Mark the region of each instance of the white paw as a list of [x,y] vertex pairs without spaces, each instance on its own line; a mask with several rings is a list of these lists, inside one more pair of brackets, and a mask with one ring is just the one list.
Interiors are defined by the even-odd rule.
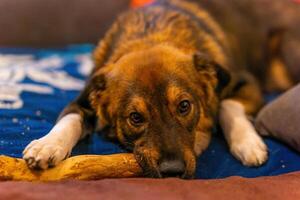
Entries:
[[62,146],[59,142],[50,140],[45,138],[40,138],[42,139],[35,140],[30,143],[25,149],[23,152],[23,158],[26,162],[29,168],[42,169],[46,169],[49,167],[51,167],[56,165],[61,161],[68,157],[70,153],[67,149]]
[[261,138],[255,133],[253,134],[249,134],[248,137],[242,138],[238,141],[233,142],[231,145],[230,149],[232,154],[246,166],[259,166],[266,162],[268,158],[268,152],[267,147]]

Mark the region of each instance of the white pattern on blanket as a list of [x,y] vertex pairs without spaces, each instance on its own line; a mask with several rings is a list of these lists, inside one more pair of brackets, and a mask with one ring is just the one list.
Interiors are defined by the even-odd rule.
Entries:
[[[0,109],[19,109],[23,107],[23,101],[21,98],[21,93],[25,91],[28,92],[43,94],[52,94],[54,88],[65,90],[81,90],[84,84],[84,81],[71,76],[67,72],[62,70],[65,64],[63,59],[58,56],[53,56],[37,59],[30,55],[0,55]],[[92,63],[90,59],[90,55],[79,55],[76,60],[78,62],[77,69],[83,75],[87,75],[90,71],[92,67]],[[26,78],[30,80],[30,82],[23,82]]]

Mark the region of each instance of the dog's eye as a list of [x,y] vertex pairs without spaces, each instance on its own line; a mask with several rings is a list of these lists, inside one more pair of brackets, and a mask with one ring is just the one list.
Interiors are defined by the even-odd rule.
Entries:
[[136,112],[132,112],[130,115],[130,122],[134,125],[139,125],[144,122],[144,118],[143,117],[140,113]]
[[184,100],[180,102],[178,106],[178,113],[182,115],[185,115],[189,113],[190,109],[191,105],[190,107],[190,102],[188,100]]

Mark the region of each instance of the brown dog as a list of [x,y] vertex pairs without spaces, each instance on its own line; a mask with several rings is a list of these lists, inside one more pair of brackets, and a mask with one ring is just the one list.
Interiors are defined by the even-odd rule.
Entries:
[[[212,129],[219,119],[231,151],[235,157],[248,166],[257,166],[263,164],[267,158],[267,147],[255,131],[247,116],[255,114],[262,104],[262,97],[258,84],[246,67],[254,63],[262,65],[273,62],[267,62],[265,57],[270,60],[277,59],[277,66],[283,71],[283,63],[280,58],[280,34],[276,31],[268,37],[258,39],[265,47],[250,42],[257,40],[255,35],[240,30],[239,23],[226,23],[214,13],[212,9],[204,3],[200,5],[186,1],[172,0],[170,1],[161,1],[140,9],[130,11],[120,16],[112,26],[95,51],[95,67],[81,95],[62,112],[58,122],[48,135],[29,144],[24,151],[24,157],[30,167],[37,167],[45,169],[56,164],[70,155],[72,149],[79,139],[92,132],[107,128],[109,136],[115,138],[128,149],[134,152],[137,160],[142,167],[146,175],[152,177],[162,177],[175,176],[186,178],[193,177],[195,171],[196,159],[207,147],[210,141]],[[286,75],[280,87],[286,88],[292,85]],[[258,52],[258,56],[253,56],[253,52]]]

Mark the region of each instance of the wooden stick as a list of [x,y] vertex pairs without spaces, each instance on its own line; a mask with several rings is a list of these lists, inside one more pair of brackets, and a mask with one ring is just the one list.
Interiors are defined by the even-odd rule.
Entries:
[[105,155],[84,155],[71,157],[65,160],[55,167],[47,170],[33,170],[29,169],[23,159],[14,158],[6,156],[0,155],[0,181],[10,180],[21,181],[53,181],[69,179],[86,180],[93,180],[105,178],[119,178],[136,177],[141,176],[142,172],[133,155],[134,154],[124,153],[123,154]]

